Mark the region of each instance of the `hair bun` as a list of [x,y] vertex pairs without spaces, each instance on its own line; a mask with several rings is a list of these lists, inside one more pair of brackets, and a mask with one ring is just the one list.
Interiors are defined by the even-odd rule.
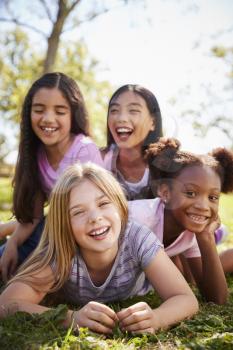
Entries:
[[231,192],[233,191],[233,151],[229,150],[225,148],[216,148],[209,154],[212,156],[217,160],[222,167],[224,171],[224,181],[222,187],[222,192],[226,193]]

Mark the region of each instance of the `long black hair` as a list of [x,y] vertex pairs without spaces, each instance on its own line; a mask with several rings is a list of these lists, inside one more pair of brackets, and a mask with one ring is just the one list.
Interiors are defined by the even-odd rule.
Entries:
[[[149,132],[143,144],[143,150],[147,148],[150,143],[157,142],[158,138],[162,136],[162,120],[160,108],[157,100],[154,94],[149,90],[139,85],[133,84],[128,84],[122,86],[116,90],[110,99],[108,106],[108,116],[109,112],[112,102],[116,99],[123,93],[127,91],[130,91],[135,93],[142,97],[146,103],[148,109],[152,119],[153,119],[155,125],[155,129]],[[111,133],[107,125],[107,147],[108,147],[115,142]]]
[[89,136],[89,124],[87,112],[82,94],[76,82],[71,78],[62,73],[56,72],[46,74],[41,77],[33,83],[26,96],[22,107],[20,129],[20,138],[18,156],[15,174],[13,181],[14,188],[13,195],[13,213],[19,222],[32,222],[33,218],[36,197],[38,192],[42,192],[37,161],[37,156],[38,148],[41,142],[34,132],[31,125],[31,110],[33,97],[40,88],[56,88],[60,90],[62,94],[69,104],[71,109],[71,133],[76,134],[82,133]]

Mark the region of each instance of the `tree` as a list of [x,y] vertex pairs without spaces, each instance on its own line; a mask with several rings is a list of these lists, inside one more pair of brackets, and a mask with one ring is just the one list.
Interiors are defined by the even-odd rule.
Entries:
[[[34,1],[33,7],[38,6],[39,17],[43,17],[45,15],[48,21],[50,28],[50,32],[49,34],[39,28],[41,27],[33,24],[33,16],[29,24],[23,17],[25,12],[32,9],[24,7],[24,11],[20,11],[19,6],[17,6],[17,0],[11,1],[3,0],[3,7],[6,15],[4,17],[0,17],[0,21],[1,21],[17,24],[15,25],[25,27],[28,29],[32,30],[43,37],[46,40],[47,46],[46,52],[43,64],[43,73],[53,71],[61,37],[64,32],[80,25],[84,22],[90,21],[102,14],[114,8],[110,4],[106,5],[104,0],[89,2],[90,9],[86,3],[86,10],[78,19],[78,13],[74,15],[74,10],[78,8],[80,9],[84,1],[80,0],[55,0],[51,1],[41,0]],[[122,5],[128,2],[127,0],[115,0],[116,4]],[[70,19],[70,23],[68,23],[68,19]],[[31,7],[30,2],[29,5]]]
[[[28,89],[35,80],[40,76],[43,63],[43,54],[37,52],[31,45],[28,35],[19,28],[8,32],[5,38],[1,38],[0,43],[0,66],[1,70],[0,91],[0,111],[1,119],[11,125],[11,130],[15,130],[15,135],[18,135],[18,126],[20,111],[24,97]],[[62,71],[75,79],[80,87],[85,99],[90,116],[93,135],[96,142],[100,145],[104,145],[105,141],[105,122],[103,122],[106,112],[106,105],[112,89],[110,84],[105,81],[98,81],[96,78],[96,73],[99,69],[99,63],[91,57],[84,42],[77,43],[71,42],[67,42],[61,45],[61,49],[54,65],[54,69],[58,71]],[[2,141],[2,150],[3,148],[3,139]],[[8,145],[5,142],[4,147]]]

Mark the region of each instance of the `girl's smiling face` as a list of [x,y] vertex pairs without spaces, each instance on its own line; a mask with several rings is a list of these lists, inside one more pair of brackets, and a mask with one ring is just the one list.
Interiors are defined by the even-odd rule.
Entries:
[[80,252],[87,263],[94,256],[101,253],[103,254],[107,252],[108,256],[112,256],[114,260],[118,250],[118,241],[121,230],[121,218],[118,210],[116,206],[107,196],[104,192],[93,183],[87,179],[85,179],[77,186],[72,189],[70,196],[70,201],[69,208],[72,231],[76,241],[80,248]]
[[64,97],[59,89],[55,88],[40,88],[35,94],[32,100],[31,115],[31,122],[32,128],[34,132],[41,141],[47,148],[57,145],[63,152],[69,142],[71,137],[70,129],[71,131],[71,110],[70,106],[68,102]]
[[218,214],[219,200],[221,189],[221,184],[219,176],[208,166],[191,166],[183,169],[179,176],[172,180],[171,188],[168,188],[165,184],[166,191],[163,191],[163,196],[165,196],[167,200],[167,208],[170,212],[171,216],[176,224],[180,225],[182,230],[186,229],[190,231],[198,233],[203,231],[210,221],[217,217]]
[[115,99],[111,103],[109,108],[108,119],[108,126],[116,144],[117,144],[119,148],[131,148],[139,146],[141,147],[145,139],[150,131],[154,130],[155,126],[154,121],[151,116],[146,103],[144,99],[138,94],[131,91],[127,91],[122,93]]

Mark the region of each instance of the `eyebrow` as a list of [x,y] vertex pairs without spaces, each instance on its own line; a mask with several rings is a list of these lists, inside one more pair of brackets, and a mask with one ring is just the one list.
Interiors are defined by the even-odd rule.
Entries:
[[[105,197],[108,198],[107,195],[104,194],[100,195],[100,196],[96,198],[96,201],[100,200]],[[82,204],[78,204],[76,205],[72,206],[74,207],[69,208],[69,212],[70,211],[73,209],[75,209],[81,206],[82,206]]]
[[[133,103],[130,103],[126,106],[135,106],[142,107],[142,105],[141,104],[136,102],[131,102]],[[120,103],[114,102],[113,101],[110,105],[110,109],[112,106],[120,106]]]
[[[183,183],[183,187],[186,188],[188,186],[193,186],[198,188],[201,187],[197,184],[193,183]],[[214,190],[222,192],[221,191],[221,189],[220,189],[216,187],[217,188],[212,188],[209,190]]]
[[[44,107],[45,105],[46,104],[38,103],[34,103],[33,102],[32,107]],[[64,105],[55,105],[56,108],[61,108],[68,109],[68,107]]]

